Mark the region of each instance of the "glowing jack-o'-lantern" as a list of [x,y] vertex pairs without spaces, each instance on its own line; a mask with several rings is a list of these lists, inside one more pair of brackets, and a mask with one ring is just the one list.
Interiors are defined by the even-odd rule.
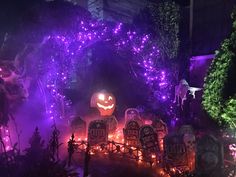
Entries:
[[113,94],[103,91],[101,92],[97,92],[92,95],[90,105],[92,107],[96,107],[99,111],[101,116],[111,116],[114,111],[116,103],[116,100]]

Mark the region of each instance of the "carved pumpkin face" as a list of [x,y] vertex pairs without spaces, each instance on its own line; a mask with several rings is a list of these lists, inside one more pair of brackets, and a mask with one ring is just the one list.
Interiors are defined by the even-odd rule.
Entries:
[[92,107],[96,107],[99,111],[101,116],[108,116],[112,115],[112,112],[113,114],[115,108],[116,100],[113,94],[106,92],[97,92],[92,95],[90,106]]

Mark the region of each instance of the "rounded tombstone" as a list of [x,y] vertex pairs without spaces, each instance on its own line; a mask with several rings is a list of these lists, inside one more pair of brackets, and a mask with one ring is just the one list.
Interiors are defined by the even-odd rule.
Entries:
[[88,141],[89,145],[93,146],[96,145],[100,144],[105,143],[108,141],[108,129],[107,124],[104,120],[104,119],[101,120],[99,119],[95,120],[94,120],[89,123],[88,130]]
[[212,152],[207,152],[203,154],[202,153],[201,159],[201,163],[202,169],[206,171],[206,170],[208,171],[209,169],[209,171],[214,169],[216,166],[218,162],[218,158],[216,154]]
[[223,159],[223,147],[220,141],[215,138],[214,136],[210,135],[205,135],[197,142],[196,161],[196,171],[199,176],[202,175],[208,176],[221,177],[223,173],[224,160]]
[[157,140],[157,135],[154,129],[151,125],[144,125],[142,126],[141,127],[139,133],[139,137],[141,145],[144,151],[146,151],[148,153],[157,153],[159,150],[159,148]]
[[168,133],[168,129],[166,123],[164,123],[161,119],[157,119],[152,122],[152,126],[153,126],[157,134],[158,141],[159,145],[161,151],[163,151],[163,144],[164,138]]
[[165,123],[160,119],[156,119],[158,120],[152,121],[152,125],[156,131],[159,136],[159,137],[163,139],[168,133],[168,129],[166,123]]
[[118,126],[118,122],[115,116],[106,116],[105,118],[104,116],[104,120],[107,124],[109,134],[110,133],[114,133],[116,130]]
[[194,134],[194,131],[192,126],[190,125],[182,125],[179,130],[179,134],[183,135],[184,134]]
[[139,133],[140,127],[143,125],[138,122],[139,121],[133,120],[128,120],[130,121],[126,122],[125,127],[123,130],[124,136],[124,140],[125,144],[131,146],[135,147],[139,146],[140,142],[139,144]]
[[136,120],[141,120],[141,119],[138,109],[134,108],[128,108],[127,110],[126,108],[125,115],[125,122],[127,122],[127,121],[135,119]]
[[70,124],[72,131],[72,133],[76,134],[79,137],[85,137],[86,135],[86,122],[79,116],[72,116],[71,118],[72,120]]

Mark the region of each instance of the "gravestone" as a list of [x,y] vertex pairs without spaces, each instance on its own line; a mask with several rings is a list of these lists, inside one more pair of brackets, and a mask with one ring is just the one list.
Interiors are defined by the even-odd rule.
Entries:
[[126,122],[125,128],[123,129],[124,139],[124,143],[127,145],[135,147],[139,146],[140,142],[139,144],[139,131],[141,126],[140,123],[134,120],[128,120],[130,121]]
[[196,171],[198,175],[203,176],[215,177],[219,177],[223,176],[223,147],[221,143],[214,137],[210,135],[205,135],[204,137],[200,139],[197,143],[196,165]]
[[157,134],[158,139],[158,143],[161,151],[163,151],[163,145],[164,137],[168,134],[168,130],[167,126],[162,120],[158,119],[152,122],[152,126],[153,126]]
[[103,120],[106,122],[108,130],[108,133],[114,133],[116,131],[118,124],[118,122],[115,116],[105,116],[107,117],[103,117]]
[[108,128],[106,122],[103,120],[94,120],[89,123],[88,132],[88,142],[90,146],[96,145],[100,144],[105,143],[108,141]]
[[128,108],[127,110],[126,108],[125,115],[125,122],[129,121],[130,120],[140,120],[141,122],[141,119],[138,109],[134,108]]
[[85,137],[86,133],[86,122],[79,116],[75,116],[71,117],[72,119],[71,123],[70,126],[71,124],[72,133],[73,133],[79,137]]
[[185,169],[188,168],[188,163],[187,150],[185,144],[183,140],[183,136],[178,134],[174,134],[170,135],[167,135],[164,139],[164,149],[163,162],[164,166],[166,169],[175,168]]
[[149,154],[154,153],[156,154],[159,150],[157,139],[157,135],[153,127],[149,125],[143,125],[140,129],[139,135],[140,139],[140,142],[143,149],[145,153]]
[[194,134],[194,131],[192,126],[190,125],[182,125],[179,130],[179,134],[183,135],[184,134]]

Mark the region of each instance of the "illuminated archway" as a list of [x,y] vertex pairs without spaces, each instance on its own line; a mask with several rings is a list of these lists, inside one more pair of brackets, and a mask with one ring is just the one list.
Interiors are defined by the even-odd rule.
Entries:
[[47,51],[43,58],[42,62],[44,66],[44,74],[40,76],[40,81],[42,86],[46,85],[45,90],[51,98],[46,99],[47,115],[52,119],[65,113],[58,113],[57,109],[56,102],[61,102],[63,107],[70,104],[70,102],[63,94],[62,90],[72,81],[76,71],[76,66],[80,65],[83,61],[83,57],[86,50],[99,41],[105,42],[114,47],[114,50],[120,54],[128,52],[131,53],[130,63],[131,63],[135,71],[133,74],[143,80],[144,83],[147,84],[156,100],[161,104],[171,101],[171,83],[170,79],[171,75],[170,69],[163,67],[163,62],[159,58],[159,50],[157,44],[157,42],[152,40],[150,35],[140,34],[133,30],[124,28],[122,23],[114,25],[96,21],[95,22],[89,21],[81,21],[77,28],[65,33],[59,33],[48,36],[45,46]]

